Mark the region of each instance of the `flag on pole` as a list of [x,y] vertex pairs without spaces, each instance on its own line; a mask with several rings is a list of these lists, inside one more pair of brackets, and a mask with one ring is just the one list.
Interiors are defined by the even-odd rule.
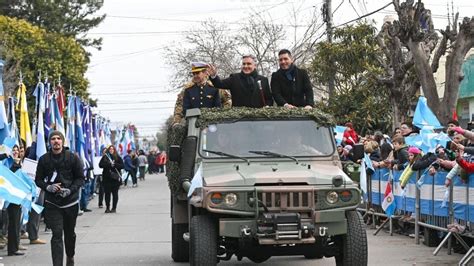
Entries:
[[39,82],[36,87],[34,94],[35,98],[36,96],[37,112],[38,118],[36,128],[37,132],[36,133],[36,158],[38,159],[47,152],[46,146],[45,131],[44,121],[45,101],[45,88],[43,83]]
[[368,170],[369,168],[372,172],[370,173],[374,173],[375,171],[374,167],[373,166],[372,161],[367,153],[364,153],[364,157],[363,159]]
[[16,108],[16,109],[20,111],[20,136],[26,143],[27,148],[28,147],[32,145],[32,139],[31,130],[28,112],[26,94],[26,86],[22,83],[20,83],[19,88],[17,92],[17,96],[18,102]]
[[68,99],[67,114],[68,122],[67,124],[66,135],[69,141],[68,143],[69,149],[73,152],[75,152],[76,145],[75,144],[75,121],[76,119],[75,114],[76,116],[75,107],[75,97],[73,96],[69,96]]
[[458,117],[456,108],[454,108],[453,111],[452,120],[457,121],[458,121]]
[[360,185],[362,192],[363,190],[363,196],[365,202],[367,199],[367,175],[366,171],[365,160],[362,160],[360,168]]
[[19,136],[18,127],[16,121],[15,106],[14,99],[13,97],[9,97],[8,100],[8,115],[7,117],[10,122],[9,125],[10,138],[15,139],[15,144],[19,145]]
[[8,124],[8,120],[4,103],[5,98],[4,96],[3,79],[3,75],[4,61],[0,59],[0,101],[1,99],[0,108],[0,143],[3,143],[3,140],[10,135],[10,133]]
[[387,183],[386,189],[385,191],[384,198],[382,203],[382,207],[388,217],[390,217],[394,214],[396,206],[395,202],[395,198],[392,191],[390,180]]
[[435,115],[428,106],[427,101],[427,100],[424,96],[420,96],[416,107],[413,119],[413,124],[422,129],[426,126],[431,126],[436,129],[444,128],[443,127]]

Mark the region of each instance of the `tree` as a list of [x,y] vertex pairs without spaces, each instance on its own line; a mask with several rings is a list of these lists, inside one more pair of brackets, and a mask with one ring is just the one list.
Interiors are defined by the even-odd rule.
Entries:
[[264,19],[262,16],[252,16],[248,24],[244,24],[240,30],[238,35],[235,36],[238,42],[237,50],[240,55],[247,54],[251,54],[256,57],[257,65],[257,69],[261,75],[268,76],[276,69],[278,60],[277,53],[280,42],[284,39],[284,31],[282,25],[273,24]]
[[23,20],[0,16],[0,44],[2,44],[5,56],[6,62],[4,82],[6,96],[13,95],[19,80],[19,72],[21,69],[23,76],[23,82],[32,90],[37,81],[37,77],[39,70],[56,78],[60,75],[65,85],[70,83],[80,96],[87,96],[88,81],[84,76],[87,69],[87,62],[84,50],[72,37],[65,37],[57,33],[50,33]]
[[[458,13],[455,17],[453,25],[448,25],[445,30],[441,30],[442,38],[438,46],[438,36],[435,31],[432,23],[430,10],[425,9],[421,0],[418,0],[416,4],[411,0],[405,2],[401,4],[399,0],[392,0],[399,19],[392,24],[389,31],[392,36],[396,36],[404,46],[408,48],[413,57],[414,68],[419,82],[427,99],[428,105],[437,116],[441,123],[445,123],[449,120],[456,105],[459,91],[459,85],[463,78],[461,68],[465,57],[467,53],[474,45],[474,19],[465,17],[458,27],[457,23]],[[436,84],[433,73],[436,72],[439,66],[439,59],[448,52],[445,66],[446,70],[444,94],[441,101],[439,97]]]
[[100,49],[102,38],[95,39],[87,38],[86,35],[89,30],[99,25],[105,19],[105,15],[94,16],[100,9],[103,5],[103,0],[78,0],[74,1],[62,0],[37,0],[33,1],[17,0],[5,0],[0,2],[0,15],[8,16],[26,20],[34,25],[44,28],[48,31],[62,34],[66,36],[75,38],[79,43],[85,47],[92,46]]
[[202,61],[213,64],[218,66],[221,75],[228,75],[233,72],[238,68],[239,62],[235,54],[236,45],[234,41],[227,33],[229,30],[225,24],[215,22],[211,19],[201,23],[199,27],[193,29],[184,36],[185,42],[189,44],[188,48],[175,43],[165,48],[167,56],[167,63],[175,69],[170,84],[174,90],[179,90],[184,84],[190,80],[190,63],[194,61]]
[[377,87],[377,82],[373,77],[379,75],[382,71],[378,62],[380,55],[375,37],[376,29],[367,23],[361,23],[354,26],[347,26],[335,29],[334,34],[334,39],[332,43],[326,41],[316,44],[316,51],[310,71],[316,83],[327,84],[332,72],[335,73],[335,96],[328,100],[324,99],[318,103],[319,107],[334,115],[339,125],[349,121],[353,122],[360,134],[370,130],[387,130],[391,125],[391,112],[386,88]]
[[173,116],[170,116],[166,121],[160,128],[159,132],[156,133],[156,137],[158,141],[157,145],[160,150],[167,150],[168,144],[168,135],[167,137],[168,128],[172,125],[173,121]]
[[416,100],[416,94],[419,90],[420,86],[414,68],[414,62],[410,52],[404,47],[399,38],[390,34],[392,23],[388,21],[383,24],[381,31],[377,35],[378,44],[384,55],[380,57],[379,61],[384,71],[381,75],[375,77],[379,85],[386,88],[389,93],[390,104],[392,108],[393,120],[392,130],[406,120],[408,112],[411,108],[411,104]]

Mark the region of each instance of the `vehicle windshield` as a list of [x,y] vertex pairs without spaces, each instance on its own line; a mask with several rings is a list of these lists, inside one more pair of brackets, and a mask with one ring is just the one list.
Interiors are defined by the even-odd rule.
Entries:
[[334,151],[334,138],[331,131],[326,127],[319,127],[315,121],[311,120],[278,120],[264,121],[239,121],[231,123],[212,124],[202,130],[200,144],[200,154],[205,157],[214,158],[229,157],[210,152],[204,150],[223,152],[234,156],[247,157],[285,157],[272,154],[275,153],[282,155],[294,157],[325,156],[331,155]]

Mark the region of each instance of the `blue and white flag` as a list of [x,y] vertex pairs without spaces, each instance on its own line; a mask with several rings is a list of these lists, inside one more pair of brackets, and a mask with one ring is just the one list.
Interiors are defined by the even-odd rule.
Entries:
[[196,172],[192,179],[190,188],[187,195],[189,197],[191,197],[194,191],[198,188],[202,188],[203,186],[202,166],[202,164],[200,164],[197,171]]
[[4,139],[10,135],[10,132],[8,124],[8,120],[4,103],[4,91],[2,78],[3,74],[4,61],[0,59],[0,101],[1,99],[0,108],[0,143],[2,143]]
[[22,179],[17,177],[12,171],[5,166],[0,164],[0,197],[6,201],[14,204],[21,205],[28,201],[28,197],[31,202],[31,197],[32,197],[31,193],[30,188]]
[[336,126],[334,130],[335,134],[336,132],[335,137],[336,143],[337,145],[341,145],[342,144],[344,131],[346,130],[346,127],[344,126]]
[[363,159],[367,168],[368,169],[372,170],[372,173],[376,171],[375,170],[373,166],[372,161],[367,153],[364,153],[364,157]]
[[420,128],[421,129],[425,127],[426,126],[430,126],[436,129],[444,128],[443,127],[435,115],[428,106],[427,104],[427,100],[424,96],[420,96],[416,107],[413,119],[413,124]]
[[365,160],[362,160],[360,168],[360,185],[361,189],[363,192],[363,198],[365,202],[367,199],[367,176],[365,164]]

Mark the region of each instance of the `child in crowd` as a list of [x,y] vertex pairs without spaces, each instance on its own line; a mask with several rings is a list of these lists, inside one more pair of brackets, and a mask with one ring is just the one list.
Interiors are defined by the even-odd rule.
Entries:
[[416,147],[410,147],[408,150],[408,165],[404,170],[400,177],[400,185],[402,189],[405,187],[413,173],[413,165],[422,157],[422,153],[421,150]]

